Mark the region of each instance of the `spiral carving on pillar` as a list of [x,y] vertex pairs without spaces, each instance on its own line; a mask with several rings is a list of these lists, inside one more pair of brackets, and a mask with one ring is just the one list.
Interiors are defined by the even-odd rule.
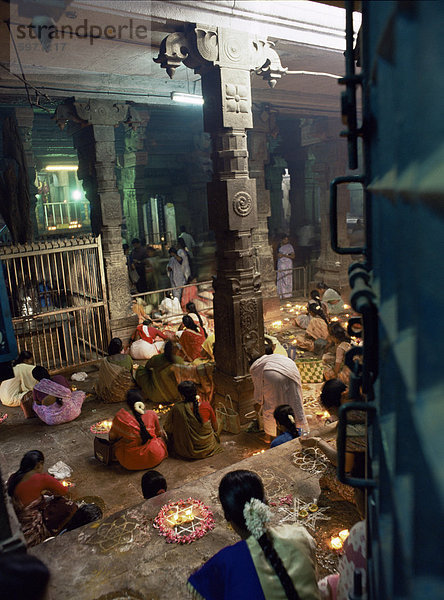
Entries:
[[234,212],[238,215],[242,217],[248,216],[251,212],[253,207],[253,201],[251,196],[245,191],[240,191],[235,194],[232,203]]

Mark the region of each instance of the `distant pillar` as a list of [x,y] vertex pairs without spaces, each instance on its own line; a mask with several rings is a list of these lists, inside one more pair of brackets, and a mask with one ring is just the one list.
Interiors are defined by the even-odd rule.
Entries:
[[82,180],[84,189],[91,206],[91,224],[94,235],[101,234],[107,284],[112,336],[122,337],[125,342],[133,328],[130,305],[131,301],[126,262],[122,247],[121,229],[122,219],[121,198],[117,188],[115,175],[116,159],[114,133],[116,126],[127,118],[128,106],[110,101],[90,99],[64,104],[64,110],[69,110],[68,120],[76,124],[72,128],[74,145],[77,150],[79,159],[78,177]]
[[214,178],[208,185],[209,226],[215,233],[217,245],[217,275],[214,281],[215,294],[214,303],[216,346],[215,353],[217,368],[215,379],[217,394],[229,393],[239,403],[241,416],[252,405],[252,385],[249,373],[249,355],[264,352],[263,334],[264,330],[260,274],[255,272],[251,231],[257,227],[256,181],[249,178],[248,155],[246,130],[253,127],[251,96],[250,71],[254,69],[261,72],[273,87],[282,72],[279,57],[266,40],[242,32],[202,25],[190,25],[185,32],[172,33],[162,41],[158,61],[171,77],[181,62],[199,72],[202,78],[204,128],[212,137]]
[[253,129],[248,132],[249,160],[249,168],[250,176],[256,180],[257,210],[257,226],[253,231],[252,237],[255,259],[255,266],[261,277],[264,315],[271,314],[279,311],[280,305],[277,295],[276,280],[272,247],[269,243],[268,218],[270,214],[270,191],[266,188],[265,173],[265,166],[270,160],[268,149],[268,139],[270,132],[270,121],[272,117],[269,111],[261,110],[254,110],[253,115]]

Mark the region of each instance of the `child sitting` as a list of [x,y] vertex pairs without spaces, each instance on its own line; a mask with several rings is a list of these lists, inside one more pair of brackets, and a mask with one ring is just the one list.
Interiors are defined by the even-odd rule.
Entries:
[[141,481],[142,493],[145,499],[148,499],[166,492],[167,488],[167,484],[164,476],[159,472],[155,470],[151,470],[143,474]]
[[279,405],[274,411],[273,415],[276,421],[278,435],[271,443],[270,448],[278,446],[300,436],[300,430],[295,425],[295,419],[294,412],[290,405]]

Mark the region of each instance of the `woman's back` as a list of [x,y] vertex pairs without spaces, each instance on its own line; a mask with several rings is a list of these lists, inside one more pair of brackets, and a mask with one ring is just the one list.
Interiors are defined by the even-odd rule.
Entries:
[[193,403],[181,401],[175,404],[169,412],[165,424],[165,429],[167,433],[172,435],[174,448],[175,452],[182,457],[195,459],[204,458],[221,451],[217,438],[210,420],[205,421],[201,417],[202,423],[197,419],[193,411]]

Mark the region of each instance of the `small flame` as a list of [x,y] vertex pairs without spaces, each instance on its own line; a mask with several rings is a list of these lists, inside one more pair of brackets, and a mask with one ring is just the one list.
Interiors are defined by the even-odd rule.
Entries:
[[263,449],[262,450],[254,452],[252,455],[253,456],[260,454],[265,453],[265,451],[267,450]]
[[346,310],[350,308],[350,306],[346,304],[345,304],[344,303],[343,308]]
[[338,550],[342,548],[343,544],[343,542],[339,536],[332,536],[330,540],[330,545],[332,549]]
[[343,542],[346,540],[350,533],[348,529],[346,529],[339,532],[338,535]]
[[331,320],[332,322],[336,322],[339,321],[338,317],[332,317]]
[[279,320],[272,323],[271,326],[276,329],[280,329],[281,328],[283,323],[281,322],[283,321]]

